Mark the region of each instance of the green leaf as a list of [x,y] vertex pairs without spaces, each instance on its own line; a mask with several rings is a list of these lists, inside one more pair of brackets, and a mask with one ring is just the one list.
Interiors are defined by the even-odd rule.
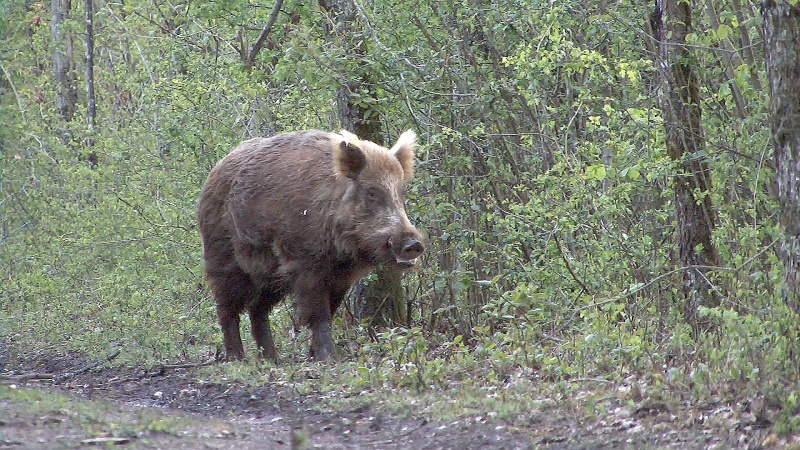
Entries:
[[601,181],[605,179],[606,175],[606,169],[603,163],[592,165],[587,167],[584,174],[584,179],[588,180],[592,180]]

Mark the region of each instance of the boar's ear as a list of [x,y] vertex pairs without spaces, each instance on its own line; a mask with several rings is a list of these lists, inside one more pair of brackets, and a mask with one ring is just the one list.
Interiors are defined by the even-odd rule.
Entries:
[[356,136],[343,130],[341,133],[342,138],[337,146],[334,142],[333,155],[334,168],[336,176],[355,179],[361,171],[366,165],[366,157],[363,151],[358,145],[359,141]]
[[338,133],[342,136],[349,142],[352,143],[357,143],[361,140],[356,135],[346,130],[343,129]]
[[414,175],[414,153],[417,146],[416,139],[416,135],[414,131],[408,130],[399,137],[397,142],[390,151],[393,153],[400,163],[403,169],[405,179],[411,179]]

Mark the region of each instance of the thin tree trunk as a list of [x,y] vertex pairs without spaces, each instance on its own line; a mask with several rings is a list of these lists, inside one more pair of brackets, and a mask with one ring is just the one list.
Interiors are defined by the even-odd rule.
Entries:
[[77,93],[72,33],[65,29],[65,21],[68,17],[71,6],[71,0],[51,0],[52,15],[51,28],[54,48],[53,53],[53,68],[55,87],[54,97],[55,105],[63,120],[70,121],[74,115],[77,99]]
[[[327,39],[330,44],[340,46],[351,59],[356,61],[355,67],[360,68],[354,71],[340,70],[343,81],[337,91],[338,116],[342,127],[352,132],[361,138],[375,142],[381,142],[383,138],[380,116],[374,106],[363,100],[376,97],[371,91],[374,84],[368,69],[363,61],[367,53],[367,45],[358,27],[358,13],[356,3],[352,0],[319,0],[319,4],[327,15],[325,25]],[[371,318],[371,323],[379,326],[388,323],[407,324],[406,308],[400,274],[378,267],[375,280],[356,290],[360,295],[353,300],[364,305],[351,310],[360,311],[362,316]]]
[[[96,108],[94,70],[94,45],[93,0],[85,0],[86,18],[86,58],[87,92],[88,114],[87,121],[88,133],[87,146],[91,148],[94,144],[94,136],[96,117]],[[95,153],[91,152],[88,157],[93,166],[98,161]]]
[[777,196],[780,206],[779,217],[783,233],[782,240],[778,252],[784,266],[784,278],[785,282],[784,299],[796,311],[800,312],[800,49],[798,45],[800,37],[800,9],[787,1],[766,0],[761,5],[764,20],[765,50],[766,65],[771,101],[770,107],[773,141],[776,164],[776,174]]
[[[743,119],[747,117],[747,103],[736,82],[736,77],[735,68],[741,61],[738,51],[734,48],[728,37],[720,40],[718,46],[721,51],[717,52],[718,57],[727,78],[723,83],[728,83],[735,103],[738,117]],[[720,26],[720,21],[718,13],[716,9],[714,0],[706,0],[706,5],[705,10],[713,29],[717,30]]]
[[716,218],[709,192],[712,185],[710,170],[705,158],[706,148],[701,122],[699,85],[693,56],[685,44],[685,38],[692,28],[692,4],[684,0],[656,0],[654,12],[651,17],[651,26],[658,45],[656,63],[660,73],[661,83],[659,102],[664,117],[665,131],[665,142],[668,154],[676,163],[676,172],[674,179],[674,198],[676,209],[678,248],[678,264],[684,268],[682,284],[685,317],[696,333],[699,324],[697,314],[699,306],[719,306],[719,301],[707,277],[709,267],[718,265],[718,255],[712,239]]
[[258,39],[250,49],[247,48],[247,42],[244,38],[244,30],[240,30],[240,53],[244,62],[244,68],[250,71],[255,63],[255,60],[262,49],[267,40],[267,39],[273,28],[283,3],[283,0],[278,0],[275,4],[269,18]]
[[[753,17],[742,12],[750,8],[741,4],[740,0],[732,0],[732,8],[737,18],[740,37],[740,54],[745,64],[752,68],[756,67],[757,58],[755,54],[755,45],[753,45],[751,40],[748,26],[749,20]],[[750,83],[756,91],[761,91],[762,87],[757,70],[751,70]]]

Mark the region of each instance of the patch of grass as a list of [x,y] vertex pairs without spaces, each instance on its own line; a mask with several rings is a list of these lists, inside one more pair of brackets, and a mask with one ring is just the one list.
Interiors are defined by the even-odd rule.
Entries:
[[67,423],[71,428],[79,430],[83,436],[90,437],[106,436],[119,437],[137,437],[154,432],[176,434],[188,426],[188,421],[182,418],[168,417],[153,409],[144,409],[120,410],[118,406],[105,401],[92,401],[80,399],[50,390],[43,390],[17,387],[13,385],[0,385],[0,401],[4,406],[0,411],[0,420],[9,423],[22,423],[27,422],[35,426]]
[[706,310],[703,315],[714,321],[715,328],[694,338],[689,327],[676,326],[659,341],[648,339],[641,326],[632,326],[620,318],[620,308],[593,309],[572,322],[571,333],[535,340],[537,333],[533,327],[478,328],[469,344],[460,336],[451,339],[416,328],[397,328],[381,331],[374,343],[362,326],[337,330],[343,357],[337,364],[320,364],[307,361],[307,340],[302,336],[290,340],[282,337],[280,365],[255,359],[207,367],[199,376],[210,379],[239,382],[259,386],[268,385],[292,394],[314,397],[323,410],[356,410],[364,406],[398,415],[446,421],[474,418],[522,423],[555,406],[575,410],[576,417],[599,418],[621,408],[646,414],[669,411],[680,416],[680,412],[692,408],[730,411],[746,423],[773,424],[780,436],[797,432],[799,404],[790,374],[792,345],[776,328],[786,326],[788,315],[766,320],[729,311]]
[[3,436],[3,442],[19,445],[23,448],[84,448],[88,443],[112,445],[116,443],[145,442],[158,435],[177,436],[189,428],[189,422],[185,419],[165,416],[163,412],[150,409],[128,409],[110,403],[84,400],[56,392],[0,385],[0,430]]

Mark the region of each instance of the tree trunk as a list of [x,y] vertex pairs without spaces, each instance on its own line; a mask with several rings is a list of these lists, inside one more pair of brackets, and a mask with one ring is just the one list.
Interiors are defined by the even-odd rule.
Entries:
[[[94,86],[94,47],[93,0],[85,0],[86,18],[86,74],[87,78],[86,82],[87,86],[87,123],[88,131],[87,146],[91,148],[94,144],[94,135],[96,116],[96,102]],[[95,166],[97,162],[97,157],[94,152],[90,152],[87,158],[92,166]]]
[[[326,15],[325,28],[328,42],[332,45],[340,47],[346,55],[349,55],[350,69],[341,67],[337,68],[342,81],[337,90],[338,115],[342,128],[352,132],[360,138],[379,143],[383,141],[383,134],[377,106],[369,102],[376,97],[372,91],[375,84],[365,58],[368,50],[364,35],[359,29],[357,5],[353,0],[318,0]],[[359,313],[361,318],[370,317],[372,324],[379,325],[390,323],[406,324],[407,320],[406,308],[400,274],[378,267],[375,279],[363,285],[356,291],[353,300],[361,306],[350,309]]]
[[372,90],[375,85],[365,59],[368,49],[363,34],[358,28],[357,4],[352,0],[319,0],[320,5],[328,15],[325,24],[328,42],[335,46],[339,46],[348,57],[350,67],[337,67],[342,81],[337,90],[338,114],[342,127],[362,138],[380,143],[382,136],[380,117],[370,100],[375,98]]
[[65,29],[65,21],[68,17],[71,6],[71,0],[52,0],[52,17],[51,28],[53,40],[53,65],[55,88],[54,98],[56,107],[64,121],[70,121],[73,117],[77,101],[77,93],[72,33]]
[[701,122],[700,94],[695,61],[684,40],[692,27],[692,3],[682,0],[656,0],[655,9],[651,17],[651,26],[658,45],[656,64],[660,73],[661,88],[659,94],[659,101],[665,123],[665,142],[668,154],[676,165],[676,173],[673,180],[679,250],[678,263],[683,269],[682,286],[685,317],[696,333],[699,324],[697,314],[699,306],[716,307],[720,304],[707,277],[708,267],[717,266],[719,258],[712,239],[716,218],[709,192],[712,185],[711,174],[705,157],[706,149]]
[[770,110],[774,150],[776,162],[776,174],[777,196],[780,205],[779,218],[782,228],[783,234],[778,253],[784,265],[784,299],[795,311],[800,312],[800,48],[798,44],[800,37],[800,9],[787,1],[766,0],[761,5],[764,20],[765,50],[766,67],[771,98]]

